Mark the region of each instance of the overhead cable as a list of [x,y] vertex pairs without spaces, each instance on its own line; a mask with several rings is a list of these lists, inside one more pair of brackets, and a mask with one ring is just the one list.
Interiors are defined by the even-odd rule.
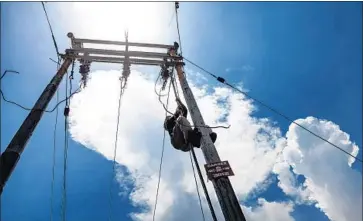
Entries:
[[177,27],[179,42],[180,53],[182,56],[182,49],[181,38],[179,24],[178,14],[179,2],[175,2],[175,11],[176,19]]
[[205,221],[205,217],[204,213],[201,199],[198,186],[197,179],[195,173],[195,171],[192,158],[191,153],[191,152],[193,149],[193,147],[191,147],[190,155],[190,159],[193,172],[193,174],[195,182],[197,193],[199,201],[202,217],[204,221]]
[[319,135],[313,132],[307,128],[296,122],[286,115],[284,114],[272,107],[252,96],[234,86],[227,82],[224,78],[220,77],[218,77],[212,73],[208,71],[202,67],[198,65],[184,57],[183,59],[185,60],[196,67],[202,70],[223,84],[224,84],[233,89],[255,101],[268,109],[273,112],[279,115],[291,123],[295,124],[296,125],[306,131],[318,138],[326,142],[327,143],[343,152],[352,157],[360,162],[362,162],[363,161],[359,158],[353,155],[342,148],[333,143]]
[[[57,106],[55,116],[55,121],[53,135],[53,141],[52,166],[52,174],[51,189],[51,193],[50,216],[50,221],[54,220],[53,219],[53,210],[54,192],[55,174],[55,170],[56,152],[56,138],[57,132],[58,118],[59,110]],[[59,92],[57,89],[56,96],[56,103],[59,103]],[[57,72],[60,67],[60,65],[58,62],[57,67]]]
[[207,187],[206,187],[204,179],[201,171],[200,168],[197,157],[196,156],[195,152],[193,148],[191,148],[190,155],[190,157],[193,157],[198,174],[204,191],[208,205],[210,209],[211,214],[213,219],[213,221],[217,221],[216,215],[211,201]]
[[109,221],[112,219],[112,183],[115,172],[116,160],[117,152],[117,148],[119,129],[120,114],[122,99],[122,97],[124,93],[123,77],[120,80],[120,90],[118,102],[118,108],[117,115],[116,130],[114,148],[113,159],[112,178],[110,183],[109,192]]
[[[166,132],[164,129],[163,135],[162,146],[162,150],[159,167],[158,178],[157,189],[155,199],[155,203],[153,213],[153,219],[151,220],[155,221],[155,217],[157,205],[158,199],[159,190],[161,177],[162,167],[163,160],[164,154],[165,144]],[[169,100],[170,94],[171,84],[169,84],[168,97],[167,95],[166,111],[169,104]],[[168,113],[167,114],[167,110],[165,113],[165,117],[166,117]]]
[[[65,90],[66,96],[65,100],[66,102],[64,110],[64,148],[63,169],[63,175],[62,196],[62,200],[61,205],[62,211],[61,215],[62,221],[66,221],[67,201],[67,181],[68,151],[69,147],[68,128],[68,119],[70,108],[69,110],[70,103],[68,93],[68,81],[66,80]],[[72,72],[73,72],[75,64],[73,60],[72,67]],[[68,71],[67,73],[67,80],[68,78]]]
[[[43,111],[42,109],[38,109],[28,108],[16,102],[6,99],[4,94],[2,90],[0,88],[0,93],[1,95],[3,100],[8,103],[12,104],[19,107],[20,108],[29,111],[36,110]],[[59,105],[66,101],[68,99],[69,99],[75,94],[80,92],[81,87],[78,88],[78,89],[74,91],[66,98],[60,101],[50,110],[44,110],[44,112],[51,113],[55,111]],[[15,71],[6,70],[3,74],[0,79],[2,80],[2,79],[6,74],[7,73],[18,73],[19,75],[19,72]]]
[[53,43],[58,57],[60,54],[58,48],[57,42],[56,42],[52,27],[51,23],[50,23],[48,15],[45,7],[44,2],[41,2],[43,7],[43,9],[45,13],[46,17],[49,27],[52,37]]

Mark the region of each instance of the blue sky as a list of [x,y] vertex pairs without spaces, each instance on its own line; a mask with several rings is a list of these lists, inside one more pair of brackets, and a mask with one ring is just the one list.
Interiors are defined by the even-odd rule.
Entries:
[[[310,116],[331,121],[338,125],[340,129],[350,135],[350,140],[362,148],[362,14],[360,2],[342,2],[327,3],[320,2],[236,3],[198,3],[182,2],[180,6],[180,24],[183,52],[184,56],[232,83],[243,82],[243,86],[254,96],[264,101],[294,119]],[[8,68],[19,71],[20,75],[9,75],[2,81],[2,88],[7,98],[31,107],[54,73],[56,66],[48,57],[55,58],[55,52],[46,20],[40,3],[1,3],[1,73]],[[52,165],[53,133],[55,113],[44,115],[21,158],[2,195],[1,220],[48,220],[50,209],[50,194]],[[112,163],[99,153],[83,147],[80,143],[70,140],[70,147],[68,156],[67,213],[68,220],[99,220],[108,218],[109,183],[112,178]],[[1,101],[1,144],[2,150],[6,147],[28,112]],[[73,25],[68,23],[63,12],[67,10],[67,3],[46,3],[61,52],[70,45],[66,34]],[[60,220],[63,159],[63,109],[60,108],[57,138],[55,193],[54,198],[54,220]],[[276,174],[269,174],[271,183],[266,190],[249,197],[245,204],[254,207],[257,203],[257,198],[280,202],[292,199],[278,187]],[[132,206],[129,198],[125,196],[118,197],[119,184],[113,183],[113,217],[122,220],[131,220],[128,214],[142,209]],[[329,220],[325,214],[311,205],[295,205],[292,216],[296,221],[309,220]],[[258,110],[252,114],[256,118],[267,117],[275,121],[284,135],[290,124],[263,107],[257,106]],[[177,29],[168,27],[171,15],[166,20],[164,31],[175,33]],[[355,162],[352,169],[362,172],[362,164]],[[64,97],[64,81],[60,87],[60,98]],[[206,76],[212,86],[218,85],[214,80]],[[198,70],[187,64],[187,68],[194,71]],[[55,103],[54,98],[49,107],[53,107]],[[357,156],[362,159],[361,149]],[[105,66],[95,66],[97,70]]]

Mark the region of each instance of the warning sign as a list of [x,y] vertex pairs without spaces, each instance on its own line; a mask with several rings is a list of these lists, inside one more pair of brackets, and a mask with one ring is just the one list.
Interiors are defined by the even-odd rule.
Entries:
[[234,174],[230,166],[228,161],[222,161],[220,162],[208,164],[205,164],[205,168],[207,172],[208,179],[210,180],[215,179],[221,177],[229,176],[233,176]]

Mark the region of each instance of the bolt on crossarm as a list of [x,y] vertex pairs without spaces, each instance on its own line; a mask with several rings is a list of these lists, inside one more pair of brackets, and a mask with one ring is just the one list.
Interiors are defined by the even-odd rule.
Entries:
[[72,58],[66,57],[63,63],[60,68],[47,86],[44,90],[35,104],[33,108],[28,115],[6,149],[1,155],[0,160],[0,194],[2,194],[4,186],[15,168],[26,145],[39,122],[44,112],[59,86],[61,82],[63,77],[67,71],[72,62]]
[[[178,77],[186,102],[188,108],[193,122],[195,126],[199,129],[202,134],[201,147],[207,164],[219,162],[221,161],[218,154],[214,144],[211,139],[209,135],[212,132],[210,128],[206,127],[205,123],[196,101],[184,74],[183,68],[183,64],[181,60],[176,60],[176,69]],[[230,181],[228,177],[221,177],[212,180],[224,217],[226,221],[244,221],[246,220],[232,186]],[[175,42],[169,53],[172,57],[176,57],[176,52],[178,48],[178,44]]]

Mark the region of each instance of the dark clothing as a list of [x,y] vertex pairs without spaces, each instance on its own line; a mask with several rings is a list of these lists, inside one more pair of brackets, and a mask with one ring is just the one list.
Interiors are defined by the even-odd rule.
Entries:
[[183,105],[180,101],[176,101],[178,102],[178,106],[173,116],[167,116],[164,122],[164,129],[168,131],[170,136],[172,136],[173,132],[173,128],[175,127],[176,121],[177,120],[179,116],[183,116],[183,117],[187,118],[188,111],[184,104]]
[[178,106],[175,112],[172,116],[167,116],[164,122],[164,129],[167,130],[170,136],[173,147],[179,150],[185,151],[189,151],[189,147],[188,136],[190,130],[192,130],[191,126],[187,119],[186,120],[188,111],[186,107],[178,100],[177,99]]
[[[175,113],[171,116],[167,116],[164,122],[164,129],[167,130],[171,138],[171,142],[174,148],[185,152],[189,151],[193,147],[200,147],[202,134],[197,128],[192,129],[191,125],[187,119],[188,112],[186,107],[177,99],[178,106]],[[214,143],[217,137],[216,133],[212,132],[210,135],[213,143]]]
[[176,122],[172,132],[171,141],[172,144],[176,149],[184,151],[184,152],[189,151],[191,146],[190,145],[188,141],[189,139],[191,129],[191,125],[190,124],[186,118],[180,115],[176,121]]

